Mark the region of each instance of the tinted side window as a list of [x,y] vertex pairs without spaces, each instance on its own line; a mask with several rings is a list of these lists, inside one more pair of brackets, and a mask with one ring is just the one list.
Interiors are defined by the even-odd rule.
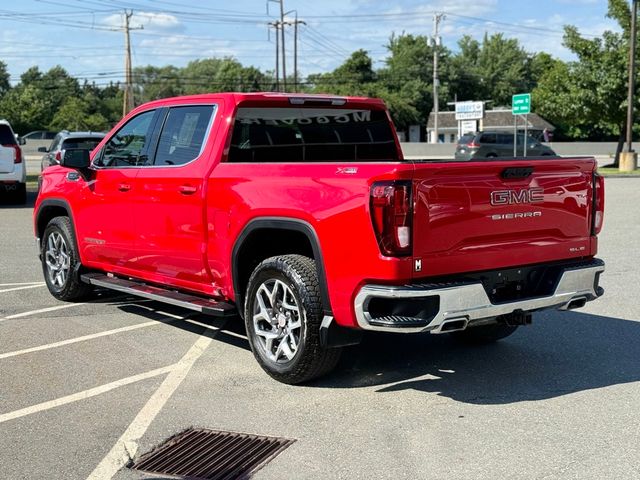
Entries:
[[152,121],[156,111],[148,111],[138,115],[130,120],[105,144],[102,156],[95,161],[95,165],[99,167],[106,167],[115,168],[125,166],[136,166],[144,164],[147,160],[146,155],[146,151],[151,135]]
[[495,134],[483,134],[480,139],[480,143],[487,144],[493,144],[497,143],[497,135]]
[[509,145],[513,145],[513,135],[507,134],[502,134],[498,135],[498,143],[503,144]]
[[169,110],[159,141],[154,164],[159,166],[170,165],[183,165],[197,158],[201,152],[203,144],[215,106],[207,105],[199,106],[174,107]]

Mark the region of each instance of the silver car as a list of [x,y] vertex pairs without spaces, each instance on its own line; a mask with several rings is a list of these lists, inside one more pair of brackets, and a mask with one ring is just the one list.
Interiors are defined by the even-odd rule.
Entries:
[[[483,158],[514,157],[514,137],[513,133],[503,132],[491,132],[487,131],[462,136],[458,141],[455,156],[455,160],[462,161],[467,161],[472,159]],[[531,136],[527,136],[527,156],[556,156],[556,153],[550,148],[542,144]],[[524,156],[524,136],[521,132],[517,134],[517,147],[516,156]]]

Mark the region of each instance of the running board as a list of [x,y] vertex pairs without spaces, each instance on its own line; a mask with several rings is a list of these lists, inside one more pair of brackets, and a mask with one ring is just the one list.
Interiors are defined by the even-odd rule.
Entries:
[[109,276],[101,273],[90,273],[81,275],[81,280],[85,283],[162,302],[200,312],[204,314],[218,317],[235,315],[237,313],[234,306],[228,303],[213,300],[202,297],[165,289],[134,281],[116,277]]

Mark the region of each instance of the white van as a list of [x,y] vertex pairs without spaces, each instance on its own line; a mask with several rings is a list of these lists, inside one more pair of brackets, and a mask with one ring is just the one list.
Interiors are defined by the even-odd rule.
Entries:
[[26,203],[26,169],[25,160],[15,135],[8,121],[4,120],[0,120],[0,191],[4,190],[14,202],[22,204]]

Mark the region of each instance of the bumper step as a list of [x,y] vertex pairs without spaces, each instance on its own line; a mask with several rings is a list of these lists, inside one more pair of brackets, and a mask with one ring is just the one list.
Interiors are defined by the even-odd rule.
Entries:
[[236,308],[232,305],[228,303],[166,289],[131,280],[115,277],[100,273],[89,273],[81,275],[81,280],[86,283],[105,288],[170,304],[199,312],[208,315],[220,317],[231,316],[237,313]]

